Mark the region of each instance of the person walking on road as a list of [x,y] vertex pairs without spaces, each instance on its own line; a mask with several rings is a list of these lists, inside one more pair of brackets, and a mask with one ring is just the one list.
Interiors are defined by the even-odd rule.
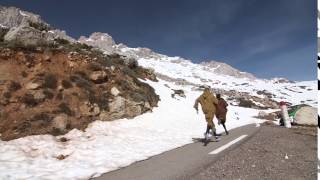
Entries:
[[202,109],[203,113],[204,113],[207,124],[207,128],[205,134],[205,136],[206,142],[209,138],[210,129],[212,130],[212,134],[215,136],[216,140],[219,140],[219,137],[217,136],[215,126],[213,122],[213,119],[215,115],[216,111],[216,107],[218,103],[218,101],[214,95],[210,92],[210,88],[209,87],[205,87],[204,92],[197,98],[195,102],[194,107],[198,113],[198,105],[200,102]]
[[217,108],[216,116],[218,120],[219,126],[221,122],[221,124],[222,124],[226,133],[227,136],[229,133],[226,128],[225,121],[226,123],[227,107],[228,105],[226,101],[222,98],[220,94],[217,94],[218,103]]

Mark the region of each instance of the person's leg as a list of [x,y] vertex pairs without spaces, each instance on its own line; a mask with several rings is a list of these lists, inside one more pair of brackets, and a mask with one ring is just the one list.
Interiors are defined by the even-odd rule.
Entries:
[[216,132],[216,130],[215,125],[213,121],[214,117],[214,114],[212,114],[211,118],[210,116],[211,124],[212,135],[215,136],[216,139],[220,138],[217,136],[219,136]]
[[229,134],[226,128],[225,123],[226,122],[222,123],[222,124],[227,135]]
[[212,123],[211,129],[214,136],[217,136],[216,131],[216,129],[214,123]]
[[211,128],[212,127],[208,124],[207,123],[207,128],[205,133],[208,134]]
[[209,138],[209,134],[211,127],[212,123],[210,121],[210,116],[209,118],[206,114],[206,118],[205,116],[207,123],[207,128],[205,133],[204,134],[205,139],[208,140]]

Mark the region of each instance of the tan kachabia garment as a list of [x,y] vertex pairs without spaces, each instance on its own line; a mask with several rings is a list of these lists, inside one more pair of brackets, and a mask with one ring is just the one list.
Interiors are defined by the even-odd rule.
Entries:
[[198,103],[200,103],[202,108],[202,110],[205,116],[207,123],[212,126],[213,129],[214,127],[213,119],[216,112],[216,106],[218,103],[218,101],[215,96],[211,93],[209,89],[205,89],[202,95],[196,99],[194,106],[194,108],[198,110]]

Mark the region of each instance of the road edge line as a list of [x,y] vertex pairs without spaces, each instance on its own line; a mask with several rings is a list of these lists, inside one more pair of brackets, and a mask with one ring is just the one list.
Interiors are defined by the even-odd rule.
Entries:
[[248,136],[249,135],[241,135],[241,136],[237,138],[222,146],[214,150],[207,154],[213,155],[211,154],[217,154],[228,148],[234,144]]

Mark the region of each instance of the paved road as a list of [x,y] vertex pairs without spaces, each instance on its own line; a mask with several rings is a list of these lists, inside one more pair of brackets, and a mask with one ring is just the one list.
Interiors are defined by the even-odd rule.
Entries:
[[98,180],[136,180],[181,179],[190,179],[191,176],[204,169],[215,161],[225,153],[236,147],[250,138],[259,131],[260,127],[256,127],[256,124],[252,124],[231,130],[229,136],[223,135],[220,142],[211,142],[206,146],[204,146],[200,139],[194,139],[195,143],[190,144],[164,153],[150,158],[146,160],[135,163],[127,167],[107,173],[95,179]]

